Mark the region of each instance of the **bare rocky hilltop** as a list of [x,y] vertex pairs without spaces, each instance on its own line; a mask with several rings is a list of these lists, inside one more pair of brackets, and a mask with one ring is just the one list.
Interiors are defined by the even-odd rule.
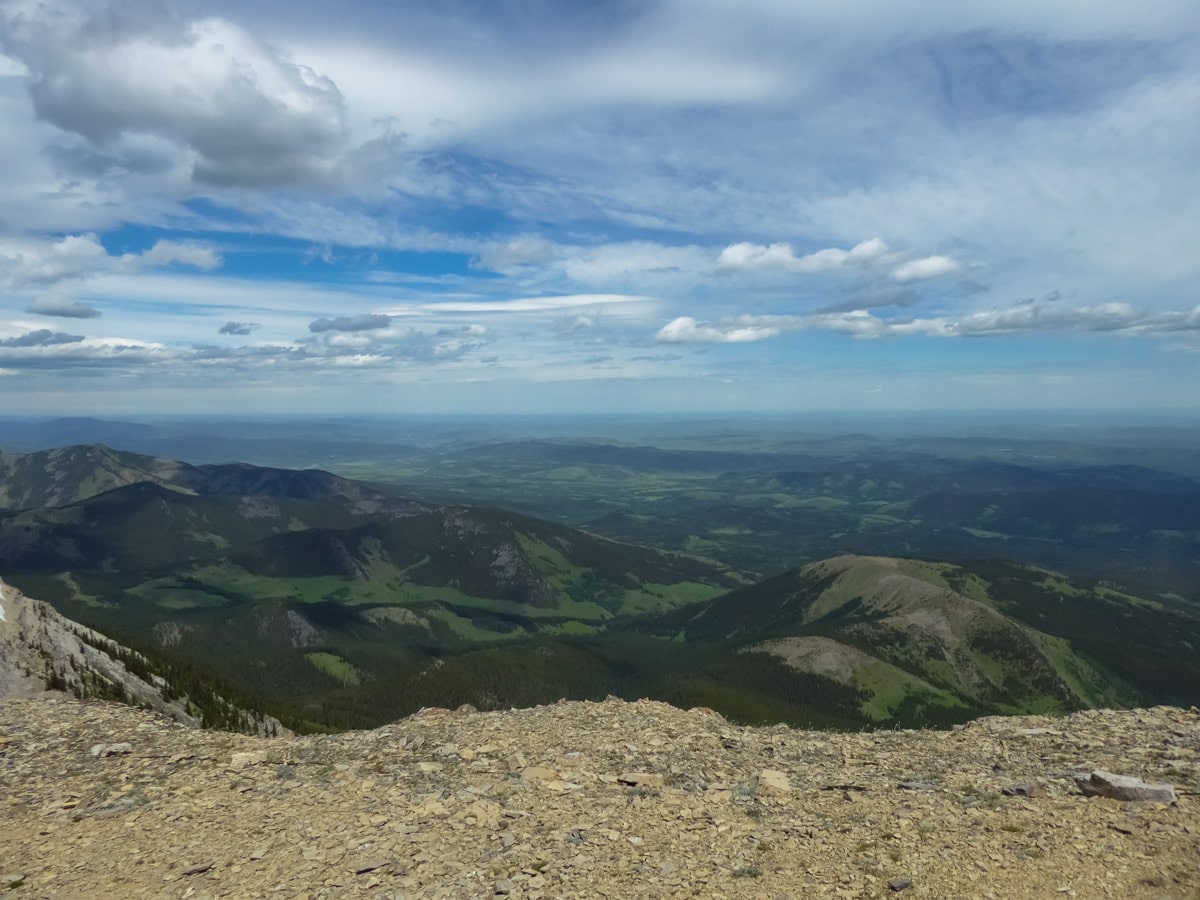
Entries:
[[[263,738],[192,728],[155,713],[117,704],[45,694],[0,700],[0,891],[16,897],[668,897],[1187,898],[1200,896],[1200,710],[1085,711],[1065,718],[987,718],[948,731],[814,732],[775,727],[741,728],[706,710],[683,711],[657,702],[575,702],[504,712],[430,710],[373,731],[327,736]],[[1105,772],[1142,779],[1131,786]]]

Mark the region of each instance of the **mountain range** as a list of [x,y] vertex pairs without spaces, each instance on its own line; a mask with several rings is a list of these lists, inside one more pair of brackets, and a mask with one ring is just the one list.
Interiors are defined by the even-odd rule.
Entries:
[[129,648],[229,684],[299,730],[378,724],[424,706],[472,704],[482,708],[527,705],[565,697],[652,696],[683,705],[708,705],[743,721],[782,721],[833,726],[945,724],[985,713],[1053,712],[1150,702],[1194,703],[1200,696],[1200,667],[1192,650],[1200,640],[1200,610],[1187,599],[1149,599],[1008,560],[962,564],[850,554],[822,560],[763,581],[710,559],[649,550],[501,509],[413,500],[388,486],[315,471],[238,465],[196,465],[87,445],[0,458],[0,572],[9,583]]

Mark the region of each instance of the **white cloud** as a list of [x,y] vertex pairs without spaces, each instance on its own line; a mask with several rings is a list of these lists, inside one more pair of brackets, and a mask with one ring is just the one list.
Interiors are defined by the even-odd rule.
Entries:
[[127,266],[136,269],[148,266],[165,266],[173,264],[185,265],[204,270],[212,270],[219,267],[223,262],[222,258],[212,247],[194,242],[182,242],[167,240],[159,240],[149,249],[137,254],[126,254],[121,257],[121,262]]
[[1189,310],[1153,311],[1120,301],[1092,306],[1072,307],[1056,302],[1031,302],[1003,309],[977,312],[964,317],[954,325],[954,333],[962,335],[993,335],[1047,331],[1081,331],[1135,334],[1156,334],[1200,330],[1200,305]]
[[699,323],[691,317],[683,316],[675,319],[662,327],[656,334],[656,339],[663,342],[674,343],[702,342],[709,343],[747,343],[774,337],[781,333],[781,329],[770,325],[720,324],[716,325]]
[[1080,307],[1065,306],[1054,302],[1027,302],[1011,307],[956,316],[925,318],[879,317],[866,310],[790,315],[741,316],[715,323],[699,322],[690,317],[679,317],[662,327],[656,334],[656,340],[666,342],[737,343],[767,339],[789,332],[821,330],[856,338],[899,337],[917,335],[944,337],[977,337],[1025,333],[1099,332],[1121,334],[1169,334],[1200,330],[1200,306],[1187,310],[1156,312],[1124,303],[1112,303]]
[[946,256],[936,255],[914,260],[898,265],[892,272],[891,277],[898,282],[905,283],[934,278],[959,271],[962,267],[958,261]]
[[[110,256],[94,233],[76,235],[68,235],[56,241],[29,240],[0,240],[0,282],[15,290],[94,278],[109,272],[135,272],[143,269],[178,264],[209,270],[219,267],[223,259],[212,248],[198,243],[160,240],[144,252]],[[40,300],[41,310],[54,308],[54,301]],[[63,311],[42,314],[64,315]]]
[[856,245],[849,250],[837,248],[828,248],[797,257],[791,244],[782,242],[766,245],[743,242],[727,246],[717,259],[716,270],[723,273],[767,269],[774,269],[804,274],[809,274],[868,264],[877,260],[888,252],[887,244],[879,238],[872,238]]
[[28,2],[7,4],[0,22],[0,38],[7,53],[22,62],[32,74],[31,96],[40,117],[101,147],[112,147],[126,136],[151,135],[170,141],[191,155],[193,174],[198,181],[227,185],[300,183],[324,180],[343,150],[342,98],[332,81],[290,61],[231,22],[214,17],[185,23],[158,7],[91,8],[64,2]]
[[0,273],[8,285],[18,288],[34,285],[46,285],[65,280],[89,277],[103,270],[111,263],[111,259],[95,234],[67,235],[56,242],[18,242],[0,243]]

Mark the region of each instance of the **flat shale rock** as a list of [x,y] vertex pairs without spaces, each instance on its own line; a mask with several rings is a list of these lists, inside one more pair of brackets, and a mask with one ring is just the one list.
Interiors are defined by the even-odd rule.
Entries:
[[1176,800],[1174,786],[1170,784],[1148,784],[1135,777],[1118,775],[1103,771],[1096,771],[1088,775],[1076,775],[1075,780],[1082,793],[1088,796],[1098,796],[1125,802],[1146,801],[1170,803]]
[[[131,707],[45,695],[0,701],[0,885],[6,897],[98,897],[651,898],[923,897],[928,898],[1200,898],[1200,712],[1170,708],[1083,712],[1064,718],[981,719],[948,732],[900,731],[846,734],[732,726],[717,715],[649,702],[564,703],[511,712],[429,711],[367,733],[269,739],[197,730]],[[1176,789],[1174,804],[1083,796],[1073,780],[1078,772],[1118,772]],[[91,747],[125,743],[130,752],[93,756]]]

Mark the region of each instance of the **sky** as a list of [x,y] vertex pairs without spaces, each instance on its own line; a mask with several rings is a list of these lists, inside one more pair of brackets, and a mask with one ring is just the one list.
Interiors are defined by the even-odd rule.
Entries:
[[1003,3],[872,0],[450,0],[87,2],[0,0],[0,414],[739,412],[1139,408],[1200,412],[1200,9],[1195,0],[1009,0]]

